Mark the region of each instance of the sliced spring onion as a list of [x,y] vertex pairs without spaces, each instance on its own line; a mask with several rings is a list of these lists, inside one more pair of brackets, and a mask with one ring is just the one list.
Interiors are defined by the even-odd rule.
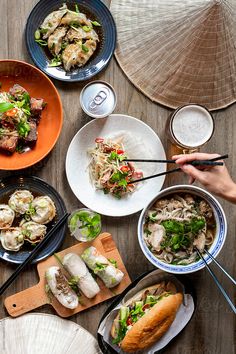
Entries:
[[84,52],[88,52],[89,50],[89,48],[83,44],[82,45],[82,49]]
[[75,4],[75,9],[76,13],[79,13],[80,12],[77,4]]
[[40,29],[39,31],[38,28],[35,32],[34,36],[36,40],[39,40],[41,37]]
[[47,41],[39,39],[37,40],[36,38],[35,41],[36,42],[41,46],[47,46],[48,45]]
[[90,32],[92,28],[88,26],[83,26],[82,29],[86,32]]
[[101,26],[101,24],[99,22],[95,21],[91,21],[92,25],[95,26]]

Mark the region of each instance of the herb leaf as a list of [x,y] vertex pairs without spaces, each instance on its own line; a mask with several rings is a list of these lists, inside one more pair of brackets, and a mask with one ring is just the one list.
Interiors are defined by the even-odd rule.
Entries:
[[13,108],[14,108],[14,104],[7,102],[1,102],[0,105],[0,113],[3,113]]

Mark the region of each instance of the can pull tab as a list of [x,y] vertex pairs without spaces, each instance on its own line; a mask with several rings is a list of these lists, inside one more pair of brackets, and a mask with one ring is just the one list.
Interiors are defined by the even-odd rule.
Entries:
[[106,92],[104,91],[106,90],[100,90],[96,95],[91,101],[89,105],[89,106],[91,109],[95,109],[98,105],[100,105],[106,100],[108,96]]

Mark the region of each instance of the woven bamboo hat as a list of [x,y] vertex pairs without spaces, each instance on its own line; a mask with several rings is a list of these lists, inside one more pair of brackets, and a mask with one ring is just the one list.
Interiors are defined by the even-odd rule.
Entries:
[[38,313],[32,313],[13,319],[8,317],[0,321],[0,354],[63,354],[67,353],[74,354],[101,354],[97,342],[93,336],[82,327],[71,321],[65,320],[53,315],[42,314]]
[[133,84],[152,100],[172,108],[176,108],[184,104],[193,103],[201,104],[212,110],[223,108],[236,101],[236,0],[231,0],[112,0],[111,10],[117,24],[118,36],[118,44],[115,55],[121,67]]

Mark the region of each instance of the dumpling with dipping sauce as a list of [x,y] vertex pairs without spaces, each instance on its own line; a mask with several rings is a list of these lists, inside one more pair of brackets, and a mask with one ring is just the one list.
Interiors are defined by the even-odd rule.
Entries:
[[89,31],[83,31],[85,30],[81,27],[77,28],[70,28],[67,33],[65,39],[69,41],[70,42],[76,41],[84,39],[92,39],[96,41],[100,41],[99,40],[97,33],[91,28],[91,30]]
[[60,10],[54,11],[47,16],[40,27],[42,33],[44,34],[43,37],[45,39],[49,37],[59,25],[63,16],[67,13],[68,10],[66,4],[62,4],[64,5],[59,9]]
[[66,27],[59,27],[49,36],[48,41],[48,47],[52,54],[57,55],[60,53],[63,40],[63,39],[65,36],[67,31]]
[[25,214],[29,209],[32,202],[34,198],[31,192],[27,190],[16,190],[11,196],[9,200],[8,204],[12,210],[13,209],[17,214]]
[[20,227],[14,227],[16,228],[11,228],[3,230],[2,229],[0,233],[0,237],[1,243],[3,248],[10,251],[14,251],[17,252],[21,248],[24,243],[24,237],[22,233],[22,231]]
[[83,44],[79,43],[79,42],[71,44],[68,45],[65,49],[62,54],[62,59],[65,70],[68,71],[73,67],[77,65],[78,66],[80,67],[84,65],[90,58],[96,49],[97,45],[97,42],[91,39],[89,39]]
[[67,13],[62,19],[60,24],[69,26],[72,24],[78,25],[82,25],[91,26],[91,21],[88,19],[87,19],[86,15],[80,12],[79,13],[73,12],[75,11],[68,10]]
[[7,228],[11,227],[15,217],[15,212],[6,204],[0,204],[0,228]]
[[34,199],[32,203],[32,209],[34,209],[34,211],[31,215],[31,219],[35,222],[41,224],[46,224],[53,220],[56,214],[56,209],[54,203],[50,197],[48,196],[39,196]]
[[39,224],[33,221],[27,221],[29,222],[24,222],[21,224],[22,230],[22,234],[24,235],[24,239],[33,244],[40,242],[44,237],[46,234],[47,228],[45,225]]

